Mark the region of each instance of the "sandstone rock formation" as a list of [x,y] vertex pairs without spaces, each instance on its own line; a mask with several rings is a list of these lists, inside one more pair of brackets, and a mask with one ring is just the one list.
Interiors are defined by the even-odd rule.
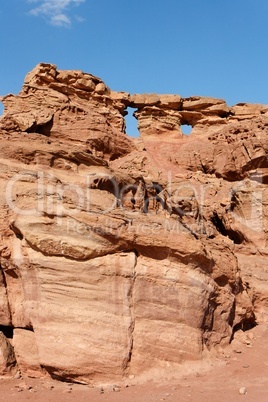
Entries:
[[[266,281],[268,216],[268,106],[243,104],[229,108],[223,100],[200,97],[181,98],[177,95],[136,94],[112,91],[97,77],[78,71],[58,71],[55,65],[41,63],[28,75],[18,96],[8,95],[2,98],[5,109],[0,121],[1,143],[0,172],[1,193],[0,224],[1,228],[0,249],[1,260],[0,281],[0,359],[4,372],[18,369],[24,375],[37,376],[50,375],[54,378],[90,383],[118,379],[143,373],[153,368],[175,367],[187,360],[199,360],[207,353],[229,343],[235,331],[240,328],[245,330],[265,319],[268,302]],[[127,137],[124,117],[129,107],[135,109],[141,138]],[[183,135],[181,124],[188,124],[194,127],[190,136]]]

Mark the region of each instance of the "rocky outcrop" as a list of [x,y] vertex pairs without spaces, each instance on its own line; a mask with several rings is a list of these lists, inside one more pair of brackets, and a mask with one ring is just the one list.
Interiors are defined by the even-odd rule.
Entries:
[[16,359],[15,357],[13,348],[9,341],[4,334],[0,331],[0,375],[3,376],[9,376],[16,375],[17,371]]
[[[0,329],[8,343],[2,343],[3,364],[18,367],[23,375],[37,376],[50,375],[54,378],[90,383],[119,379],[169,365],[173,369],[187,360],[200,360],[204,355],[228,344],[237,328],[248,329],[265,318],[267,305],[265,274],[267,258],[268,192],[267,188],[268,166],[267,155],[268,106],[241,104],[229,108],[223,100],[200,97],[183,98],[177,95],[134,94],[112,91],[97,77],[78,71],[58,71],[55,65],[40,64],[26,77],[22,90],[17,96],[9,95],[2,98],[5,109],[0,121],[1,142],[0,181],[2,190],[0,214],[1,237],[0,302]],[[127,137],[124,117],[128,108],[134,108],[141,138]],[[181,130],[183,123],[193,126],[192,134],[186,137]],[[257,280],[254,275],[255,270],[261,279]]]

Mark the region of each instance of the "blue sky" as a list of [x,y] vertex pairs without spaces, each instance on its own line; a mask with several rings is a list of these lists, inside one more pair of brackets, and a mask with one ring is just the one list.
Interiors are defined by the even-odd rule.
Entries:
[[[0,95],[19,92],[25,75],[39,62],[48,62],[56,64],[59,69],[79,69],[99,76],[114,90],[122,90],[134,93],[150,92],[167,93],[178,93],[185,97],[196,95],[224,98],[230,106],[239,102],[268,103],[267,79],[268,65],[268,0],[92,0],[5,0],[0,3],[0,49],[1,53],[0,74]],[[132,123],[128,124],[129,131],[133,130]]]

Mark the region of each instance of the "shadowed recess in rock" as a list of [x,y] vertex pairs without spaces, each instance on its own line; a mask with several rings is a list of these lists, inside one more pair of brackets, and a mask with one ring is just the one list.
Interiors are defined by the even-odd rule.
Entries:
[[11,326],[6,326],[0,325],[0,332],[2,332],[5,336],[6,338],[11,339],[13,338],[13,334],[14,328]]

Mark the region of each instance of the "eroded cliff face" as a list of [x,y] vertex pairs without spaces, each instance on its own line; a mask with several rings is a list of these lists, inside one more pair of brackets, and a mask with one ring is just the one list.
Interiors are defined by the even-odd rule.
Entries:
[[[198,97],[184,99],[177,95],[135,94],[112,91],[98,78],[80,71],[58,71],[55,65],[40,64],[26,77],[22,90],[17,96],[9,95],[1,98],[6,110],[0,120],[1,142],[0,175],[1,190],[1,216],[0,325],[1,335],[0,350],[1,374],[13,374],[18,370],[24,375],[38,376],[50,374],[54,378],[88,382],[119,379],[169,365],[169,370],[188,360],[200,360],[203,355],[229,343],[236,328],[247,329],[266,318],[267,290],[268,170],[268,106],[241,104],[229,108],[223,100]],[[134,108],[141,137],[137,139],[126,136],[124,116],[128,107]],[[193,125],[191,136],[183,135],[181,124]]]

